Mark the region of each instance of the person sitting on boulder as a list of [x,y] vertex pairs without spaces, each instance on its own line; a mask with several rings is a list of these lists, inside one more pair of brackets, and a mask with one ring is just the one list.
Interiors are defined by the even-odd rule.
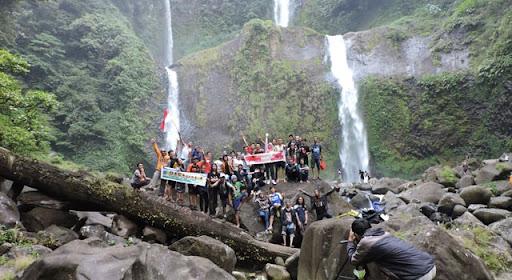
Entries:
[[290,240],[289,245],[290,243],[290,247],[294,247],[293,242],[295,235],[296,214],[295,210],[291,207],[291,203],[288,199],[285,203],[285,207],[282,211],[281,216],[282,229],[281,233],[283,238],[283,246],[287,246],[287,236],[289,236]]
[[509,161],[509,157],[508,154],[504,153],[499,157],[498,161],[501,162],[507,162]]
[[266,196],[264,192],[259,192],[259,194],[254,198],[255,202],[257,202],[259,206],[259,217],[264,220],[265,224],[265,229],[267,232],[267,230],[269,226],[269,219],[270,215],[269,213],[270,205],[270,201],[268,197]]
[[140,190],[140,188],[147,185],[151,183],[151,179],[147,177],[145,173],[143,164],[138,162],[137,167],[131,180],[131,184],[134,189],[136,190]]
[[367,264],[371,262],[375,262],[383,273],[392,279],[407,279],[430,280],[436,276],[436,268],[434,259],[431,255],[416,248],[410,244],[395,237],[381,228],[371,228],[370,222],[365,219],[356,219],[352,224],[348,239],[347,248],[348,258],[351,264],[355,266]]
[[297,167],[299,171],[299,177],[300,183],[305,182],[309,183],[308,177],[309,173],[309,168],[307,164],[305,164],[305,162],[304,158],[302,158],[298,161],[300,162],[298,166]]
[[298,166],[295,162],[291,157],[288,157],[288,162],[285,167],[285,170],[287,181],[292,182],[299,182],[299,179],[300,175]]
[[326,193],[325,194],[321,194],[317,188],[314,192],[314,196],[306,192],[301,189],[299,189],[299,191],[310,198],[311,200],[312,209],[316,211],[317,219],[317,220],[321,220],[324,218],[332,218],[332,215],[329,214],[328,209],[327,197],[335,191],[339,191],[340,187],[332,187],[332,189]]
[[283,195],[276,191],[275,187],[273,185],[270,190],[271,192],[269,196],[268,195],[271,204],[270,217],[269,228],[268,226],[267,230],[271,231],[273,226],[274,218],[276,215],[279,219],[280,215],[280,210],[282,203],[283,199]]
[[265,178],[265,172],[263,168],[256,168],[254,172],[252,174],[252,186],[256,196],[258,195],[258,193],[262,187],[266,185]]
[[248,195],[246,191],[246,187],[243,183],[239,182],[237,176],[233,174],[231,177],[232,185],[232,189],[230,205],[233,209],[235,213],[236,227],[240,229],[240,221],[239,214],[241,206],[242,206],[247,199]]
[[461,164],[463,165],[461,166],[463,170],[463,174],[466,174],[468,171],[469,167],[467,161],[465,161]]

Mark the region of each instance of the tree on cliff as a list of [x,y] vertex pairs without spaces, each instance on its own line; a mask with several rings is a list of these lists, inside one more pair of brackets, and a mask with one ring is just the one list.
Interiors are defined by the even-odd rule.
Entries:
[[51,138],[50,127],[48,123],[48,114],[55,109],[58,104],[54,95],[42,91],[24,90],[17,79],[13,75],[28,73],[30,65],[20,57],[12,54],[6,50],[0,50],[0,128],[0,145],[18,153],[24,154],[28,154],[36,152],[45,152],[49,151],[49,141]]

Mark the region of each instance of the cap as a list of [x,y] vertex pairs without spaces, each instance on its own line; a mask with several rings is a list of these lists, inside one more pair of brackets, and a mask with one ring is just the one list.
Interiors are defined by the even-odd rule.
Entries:
[[231,180],[236,179],[238,179],[236,175],[232,175],[231,178]]

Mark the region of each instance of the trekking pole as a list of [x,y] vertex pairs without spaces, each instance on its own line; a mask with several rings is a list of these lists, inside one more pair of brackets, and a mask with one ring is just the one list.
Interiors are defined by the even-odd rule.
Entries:
[[[351,279],[349,280],[357,279],[357,277],[355,278],[344,276],[340,275],[344,268],[348,262],[349,259],[347,255],[347,258],[343,264],[338,271],[335,278],[333,279]],[[346,244],[350,241],[346,240],[342,240],[338,243],[341,244]]]

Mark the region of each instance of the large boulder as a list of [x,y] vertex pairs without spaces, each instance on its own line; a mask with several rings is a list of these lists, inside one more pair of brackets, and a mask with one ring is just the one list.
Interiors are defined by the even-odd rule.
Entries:
[[350,204],[354,207],[358,209],[368,209],[372,207],[372,203],[369,197],[369,195],[362,192],[359,192],[358,194],[351,199],[350,200]]
[[111,228],[113,223],[113,219],[99,212],[95,212],[75,211],[71,211],[71,212],[76,214],[81,220],[85,220],[85,225],[101,225],[108,229],[110,229]]
[[424,182],[434,182],[438,183],[437,174],[443,167],[444,166],[432,166],[434,167],[430,167],[422,174],[421,179]]
[[474,204],[488,204],[489,201],[492,196],[492,193],[490,189],[479,186],[470,186],[465,188],[461,191],[460,196],[466,203],[467,205]]
[[476,174],[475,181],[477,185],[481,185],[495,180],[499,178],[500,172],[501,171],[498,171],[496,167],[496,163],[491,163],[493,164],[488,164],[476,171]]
[[391,191],[394,193],[399,193],[399,187],[404,184],[408,182],[408,181],[402,179],[396,178],[383,178],[376,180],[372,188],[372,193],[377,194],[385,194],[389,191]]
[[70,242],[74,240],[78,239],[79,235],[77,233],[70,229],[53,225],[44,230],[44,231],[38,233],[38,235],[42,237],[43,238],[47,236],[55,240],[57,246],[61,246]]
[[39,207],[53,209],[60,209],[62,210],[69,209],[71,203],[61,201],[51,197],[38,191],[27,191],[29,192],[24,192],[19,195],[17,199],[23,209],[27,211],[36,207]]
[[457,194],[450,193],[446,193],[439,201],[438,206],[438,210],[449,215],[452,215],[453,209],[455,205],[459,205],[466,206],[466,204],[464,200]]
[[504,219],[509,217],[512,216],[512,212],[502,209],[492,209],[486,208],[484,209],[479,209],[474,211],[473,214],[476,217],[485,224],[487,225]]
[[503,197],[491,197],[491,198],[488,205],[490,209],[491,208],[508,209],[511,209],[512,207],[512,197],[505,197],[501,196]]
[[144,227],[143,232],[143,240],[149,243],[153,243],[156,242],[161,244],[165,244],[167,240],[167,238],[166,233],[162,230],[148,225]]
[[441,169],[436,170],[436,173],[437,181],[441,184],[446,187],[455,187],[455,184],[460,180],[456,177],[458,176],[457,172],[446,166]]
[[217,240],[207,236],[203,236],[195,237],[189,236],[183,238],[169,246],[169,249],[179,252],[181,254],[189,256],[200,256],[208,259],[226,271],[230,273],[234,270],[236,263],[236,256],[234,250],[225,244]]
[[492,231],[498,234],[504,239],[512,246],[512,217],[510,217],[490,224],[489,227]]
[[465,206],[461,205],[456,205],[453,207],[452,218],[456,218],[462,215],[468,211],[468,210]]
[[385,204],[385,212],[388,213],[392,212],[394,210],[400,206],[406,204],[403,200],[397,197],[393,192],[389,191],[382,199],[382,203]]
[[266,264],[264,270],[269,278],[271,280],[290,280],[291,278],[290,274],[289,273],[286,269],[285,267],[279,265],[273,264]]
[[479,209],[486,208],[488,208],[488,206],[484,204],[470,204],[468,207],[468,211],[472,212],[471,213]]
[[108,246],[98,239],[86,239],[73,241],[59,248],[47,256],[36,261],[26,269],[20,279],[24,280],[85,279],[107,279],[111,280],[152,279],[234,279],[230,274],[218,267],[208,259],[192,256],[185,256],[169,250],[161,245],[142,243],[130,246],[117,245],[113,246]]
[[287,258],[285,262],[285,266],[288,272],[289,272],[292,279],[297,279],[298,275],[298,267],[299,263],[300,251],[298,251],[288,258]]
[[135,235],[139,230],[139,229],[138,225],[130,220],[126,217],[122,215],[115,215],[113,219],[112,228],[112,233],[119,236],[123,237],[127,237]]
[[[460,279],[494,279],[482,260],[469,251],[456,239],[440,226],[434,224],[424,217],[416,217],[408,221],[404,221],[398,230],[406,241],[418,248],[432,255],[436,261],[437,273],[436,280]],[[387,221],[382,225],[387,229]],[[394,228],[397,228],[395,223]]]
[[443,188],[443,185],[436,183],[432,182],[428,182],[419,185],[399,194],[398,197],[405,201],[406,203],[415,202],[428,202],[437,203],[446,192]]
[[61,227],[70,228],[76,224],[78,220],[78,217],[64,210],[53,209],[38,207],[36,207],[30,211],[25,213],[21,213],[21,219],[23,224],[27,230],[33,232],[37,232],[45,229],[52,225],[63,226]]
[[469,186],[474,185],[474,181],[473,176],[469,175],[465,175],[455,184],[455,188],[457,189],[461,189]]
[[11,199],[4,193],[0,191],[0,224],[5,226],[9,228],[12,228],[19,224],[20,220],[20,214],[17,207],[16,203]]
[[463,226],[484,225],[481,221],[472,214],[469,212],[465,212],[460,216],[453,220],[453,223],[458,226]]

